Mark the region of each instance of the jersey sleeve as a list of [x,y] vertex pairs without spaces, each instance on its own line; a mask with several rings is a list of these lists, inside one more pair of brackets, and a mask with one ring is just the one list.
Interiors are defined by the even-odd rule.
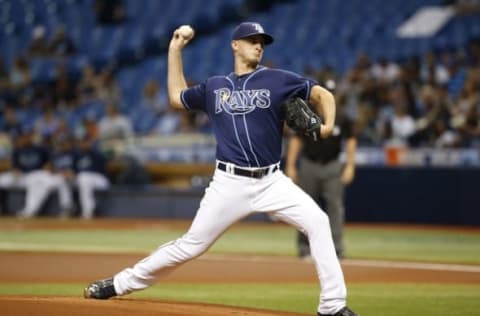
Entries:
[[309,79],[301,76],[295,73],[285,71],[285,83],[287,87],[290,91],[290,97],[299,97],[307,101],[310,97],[310,93],[313,86],[319,84],[315,80]]
[[202,83],[186,89],[181,92],[180,98],[182,103],[187,110],[198,110],[205,111],[206,107],[206,102],[205,83]]

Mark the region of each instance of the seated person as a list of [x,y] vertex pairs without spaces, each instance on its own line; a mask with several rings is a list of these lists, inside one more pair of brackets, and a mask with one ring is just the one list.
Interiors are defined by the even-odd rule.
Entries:
[[24,209],[19,212],[18,216],[24,218],[30,218],[36,215],[45,201],[50,192],[53,188],[50,181],[51,175],[48,169],[49,159],[48,150],[44,146],[33,144],[33,132],[29,129],[24,129],[19,131],[14,137],[13,149],[11,159],[11,170],[0,174],[0,188],[4,190],[12,188],[26,188],[26,199]]
[[93,217],[96,204],[95,201],[94,191],[100,189],[104,190],[110,188],[110,182],[106,176],[105,165],[106,160],[102,152],[99,151],[96,147],[94,141],[86,137],[79,140],[77,152],[74,167],[77,174],[76,177],[76,186],[77,184],[80,199],[81,215],[84,219],[90,219]]

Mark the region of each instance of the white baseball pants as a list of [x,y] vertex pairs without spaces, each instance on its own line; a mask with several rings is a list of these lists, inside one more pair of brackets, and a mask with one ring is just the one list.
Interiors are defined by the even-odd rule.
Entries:
[[188,232],[178,239],[165,244],[131,268],[127,268],[114,276],[114,284],[117,295],[124,295],[134,291],[144,289],[156,282],[158,278],[174,269],[183,263],[204,253],[222,234],[231,225],[254,212],[265,212],[300,229],[308,235],[311,247],[311,251],[321,285],[321,292],[318,312],[325,314],[332,314],[346,305],[346,288],[342,270],[336,255],[327,216],[309,196],[280,171],[275,172],[259,179],[234,175],[217,169],[211,182],[202,200],[198,211]]
[[51,173],[46,170],[36,170],[23,174],[16,174],[13,172],[9,172],[5,173],[0,176],[0,187],[5,188],[26,188],[25,208],[18,214],[22,217],[27,218],[35,216],[38,212],[53,188],[51,180]]
[[76,183],[78,188],[80,204],[81,208],[81,214],[84,219],[92,219],[94,211],[96,206],[94,192],[99,189],[102,190],[108,189],[110,185],[109,180],[102,174],[94,172],[83,171],[77,174]]
[[59,198],[59,202],[62,209],[64,210],[71,209],[73,205],[72,191],[70,186],[68,182],[65,177],[61,174],[56,173],[58,174],[52,174],[51,179],[53,188],[57,190]]

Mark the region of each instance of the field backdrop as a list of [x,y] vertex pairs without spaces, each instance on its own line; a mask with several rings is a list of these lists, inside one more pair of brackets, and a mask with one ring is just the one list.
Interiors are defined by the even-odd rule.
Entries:
[[[189,221],[137,220],[98,220],[88,221],[45,219],[22,221],[10,218],[0,218],[0,305],[1,315],[27,315],[32,313],[46,315],[68,311],[70,315],[93,315],[108,308],[110,315],[128,315],[133,309],[137,315],[192,315],[190,308],[206,315],[234,315],[240,311],[247,315],[315,315],[319,291],[313,263],[296,259],[295,231],[288,226],[278,223],[240,223],[235,225],[203,256],[183,266],[151,288],[123,298],[102,302],[81,299],[83,287],[92,280],[110,276],[140,259],[163,243],[181,236],[188,229]],[[432,315],[480,315],[480,229],[464,227],[402,226],[398,225],[349,225],[346,229],[347,258],[342,261],[348,286],[350,306],[362,315]]]

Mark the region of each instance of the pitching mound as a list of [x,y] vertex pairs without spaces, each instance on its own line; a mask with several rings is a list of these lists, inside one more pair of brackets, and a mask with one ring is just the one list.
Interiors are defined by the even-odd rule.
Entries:
[[90,300],[74,297],[43,297],[11,296],[4,296],[0,298],[0,305],[1,315],[10,316],[48,316],[57,315],[80,316],[133,316],[131,315],[140,316],[190,316],[194,315],[199,316],[222,316],[226,315],[247,316],[299,316],[303,314],[257,310],[249,308],[233,307],[199,303],[183,303],[151,300],[129,299],[113,299],[106,301]]

